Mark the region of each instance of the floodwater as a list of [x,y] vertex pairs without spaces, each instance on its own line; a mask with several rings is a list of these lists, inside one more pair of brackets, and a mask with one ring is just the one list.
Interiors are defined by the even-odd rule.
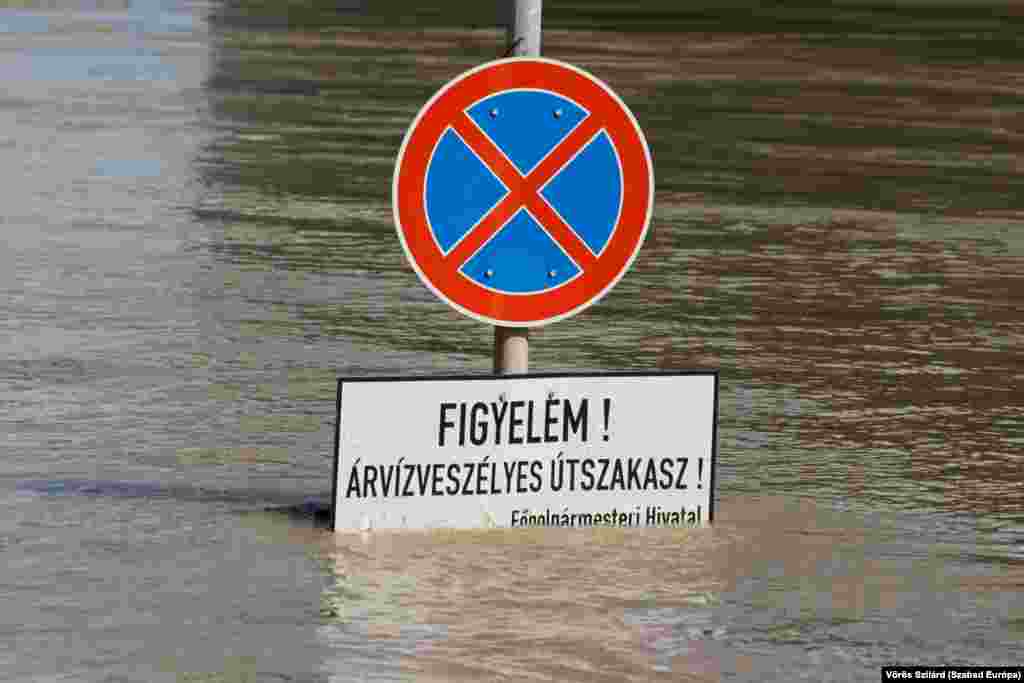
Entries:
[[1024,661],[1024,56],[1024,13],[1004,3],[548,2],[544,54],[578,64],[609,82],[632,108],[650,140],[657,182],[652,228],[635,267],[599,305],[532,336],[532,369],[721,369],[717,524],[704,530],[581,530],[333,536],[313,514],[329,499],[336,376],[489,372],[491,331],[437,302],[405,263],[390,219],[390,173],[402,134],[421,104],[450,77],[505,50],[492,3],[108,0],[83,4],[8,0],[0,10],[0,485],[0,679],[12,681],[428,681],[877,680],[883,663],[1019,665]]

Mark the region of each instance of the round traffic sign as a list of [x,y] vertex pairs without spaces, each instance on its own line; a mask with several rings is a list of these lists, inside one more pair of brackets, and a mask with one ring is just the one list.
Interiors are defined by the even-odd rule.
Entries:
[[649,150],[639,125],[624,103],[601,81],[576,67],[550,59],[514,58],[491,62],[461,74],[429,99],[410,126],[398,154],[393,181],[393,209],[398,234],[409,261],[426,286],[460,312],[487,323],[506,326],[538,326],[568,317],[599,300],[622,276],[636,256],[646,234],[653,203],[653,173]]

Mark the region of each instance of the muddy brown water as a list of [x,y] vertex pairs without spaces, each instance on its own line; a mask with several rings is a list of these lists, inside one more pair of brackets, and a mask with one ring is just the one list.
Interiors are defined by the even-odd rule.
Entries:
[[69,6],[25,0],[0,7],[0,168],[3,172],[0,314],[0,679],[14,681],[686,680],[875,681],[885,663],[1020,665],[1024,659],[1024,313],[1024,18],[1016,4],[552,2],[545,9],[544,54],[588,68],[620,92],[648,134],[656,169],[656,212],[645,246],[630,273],[597,307],[534,334],[530,360],[535,370],[720,368],[721,378],[717,524],[706,530],[550,530],[333,537],[310,514],[329,497],[336,375],[489,371],[491,331],[437,302],[405,264],[390,220],[390,173],[401,136],[418,108],[445,80],[504,51],[491,3],[259,2],[96,2]]

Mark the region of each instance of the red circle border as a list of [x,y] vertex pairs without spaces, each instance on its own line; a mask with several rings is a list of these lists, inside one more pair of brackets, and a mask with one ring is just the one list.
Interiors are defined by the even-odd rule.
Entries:
[[[555,60],[535,58],[515,58],[490,62],[459,75],[434,95],[423,107],[405,135],[395,166],[392,197],[396,228],[405,253],[424,284],[447,303],[468,316],[495,325],[533,327],[564,319],[593,304],[614,286],[633,262],[645,238],[653,206],[653,168],[647,143],[633,115],[624,104],[604,83],[578,68]],[[436,143],[453,119],[479,100],[502,91],[515,89],[544,89],[569,98],[598,118],[613,144],[622,166],[622,200],[618,221],[607,244],[593,266],[559,288],[532,294],[505,294],[482,287],[447,265],[431,232],[424,208],[426,171]]]

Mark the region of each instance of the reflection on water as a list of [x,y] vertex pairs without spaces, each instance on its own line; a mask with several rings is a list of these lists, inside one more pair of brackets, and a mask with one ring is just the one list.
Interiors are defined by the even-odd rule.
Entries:
[[7,570],[0,668],[14,680],[630,680],[874,680],[885,663],[1020,664],[1024,586],[1024,395],[1019,389],[1024,343],[1024,94],[1020,14],[1005,6],[888,3],[546,2],[544,53],[578,64],[605,80],[627,101],[647,133],[656,167],[656,208],[647,242],[629,274],[597,307],[532,335],[534,369],[721,368],[720,498],[713,530],[647,532],[528,530],[517,533],[334,536],[324,531],[337,375],[489,371],[492,331],[438,303],[407,267],[391,222],[391,171],[401,137],[421,104],[449,78],[505,51],[492,4],[451,0],[438,3],[227,0],[220,2],[99,2],[67,8],[24,0],[0,7],[0,165],[6,177],[0,257],[0,450],[0,548]]
[[[1004,626],[1012,620],[1013,609],[993,599],[1019,589],[1024,578],[1019,564],[991,570],[959,556],[970,536],[948,544],[932,531],[912,528],[912,518],[874,519],[852,527],[850,519],[812,503],[761,497],[729,506],[727,518],[712,529],[632,532],[608,529],[588,532],[533,530],[514,535],[492,532],[352,535],[325,541],[324,555],[333,565],[333,584],[325,591],[322,636],[339,649],[339,656],[327,663],[333,680],[343,681],[359,662],[380,655],[395,678],[410,680],[477,680],[493,677],[537,676],[565,680],[766,680],[791,680],[829,670],[834,680],[871,680],[887,661],[1011,661],[1012,633],[973,625],[982,614],[997,615]],[[969,637],[950,638],[952,622],[969,631]],[[912,529],[918,541],[906,542]]]

